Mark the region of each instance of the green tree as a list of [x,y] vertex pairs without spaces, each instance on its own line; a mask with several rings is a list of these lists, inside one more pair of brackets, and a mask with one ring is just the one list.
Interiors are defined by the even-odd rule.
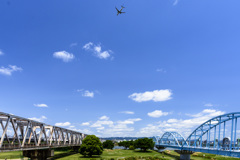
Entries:
[[93,157],[91,156],[93,155],[101,155],[103,153],[103,149],[102,144],[98,137],[97,137],[94,135],[88,135],[83,141],[82,145],[80,146],[79,153],[85,156]]
[[130,145],[129,148],[129,150],[135,150],[135,147],[132,145]]
[[125,149],[129,148],[131,145],[134,145],[134,141],[132,140],[130,141],[122,141],[117,144],[120,146],[126,147],[125,148]]
[[132,139],[131,141],[127,141],[127,143],[128,149],[129,147],[134,145],[134,141]]
[[118,146],[122,146],[126,148],[125,146],[125,142],[127,141],[122,141],[118,143]]
[[134,141],[134,147],[136,148],[140,148],[142,152],[143,151],[146,152],[148,148],[149,149],[153,149],[154,147],[154,143],[152,139],[146,138],[140,138],[142,139],[138,139]]
[[107,141],[103,142],[103,148],[109,149],[113,149],[114,147],[114,143],[110,140],[105,140]]

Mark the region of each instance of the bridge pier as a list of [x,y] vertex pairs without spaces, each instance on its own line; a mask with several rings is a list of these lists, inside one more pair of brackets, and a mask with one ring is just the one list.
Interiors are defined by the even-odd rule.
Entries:
[[162,150],[166,148],[167,147],[156,146],[157,149]]
[[30,158],[32,160],[46,160],[50,157],[54,156],[54,150],[50,149],[43,149],[39,150],[24,150],[23,152],[23,156],[26,157]]
[[166,147],[156,146],[156,147],[158,150],[158,152],[163,152]]
[[180,153],[180,160],[190,160],[191,158],[191,154],[195,153],[194,152],[185,150],[175,150],[175,153],[176,151],[179,155]]
[[80,146],[73,146],[72,148],[74,152],[78,153]]

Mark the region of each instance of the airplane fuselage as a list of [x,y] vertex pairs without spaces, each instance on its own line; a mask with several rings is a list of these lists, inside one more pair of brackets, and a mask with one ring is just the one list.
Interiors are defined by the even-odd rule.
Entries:
[[124,7],[122,6],[123,7],[119,10],[115,7],[118,13],[116,14],[118,15],[126,12],[122,12],[122,11]]

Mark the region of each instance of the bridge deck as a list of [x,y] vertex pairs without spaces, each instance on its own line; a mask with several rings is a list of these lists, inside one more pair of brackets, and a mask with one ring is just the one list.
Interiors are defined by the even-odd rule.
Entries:
[[56,148],[67,147],[71,147],[80,146],[79,144],[77,145],[53,145],[51,146],[42,144],[38,146],[33,145],[35,144],[31,144],[29,145],[25,145],[24,147],[20,147],[17,145],[4,145],[0,148],[0,152],[4,152],[17,151],[32,150],[36,150],[47,149]]
[[158,144],[154,146],[158,147],[171,148],[178,150],[183,150],[187,151],[200,152],[214,154],[222,155],[227,156],[236,157],[240,158],[240,148],[233,150],[231,150],[223,148],[215,149],[217,148],[201,147],[183,147],[175,145],[160,145]]

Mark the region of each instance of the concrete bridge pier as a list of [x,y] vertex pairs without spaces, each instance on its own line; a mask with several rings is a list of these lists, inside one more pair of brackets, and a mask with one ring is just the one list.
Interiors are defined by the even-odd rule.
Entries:
[[46,160],[50,157],[54,156],[54,150],[50,149],[43,149],[39,150],[27,150],[23,151],[23,156],[26,157],[30,158],[32,160]]
[[166,147],[162,147],[158,146],[156,147],[158,150],[158,152],[163,152]]
[[176,151],[179,155],[180,153],[180,160],[190,160],[191,158],[191,154],[195,153],[194,152],[185,150],[175,150],[175,153]]

